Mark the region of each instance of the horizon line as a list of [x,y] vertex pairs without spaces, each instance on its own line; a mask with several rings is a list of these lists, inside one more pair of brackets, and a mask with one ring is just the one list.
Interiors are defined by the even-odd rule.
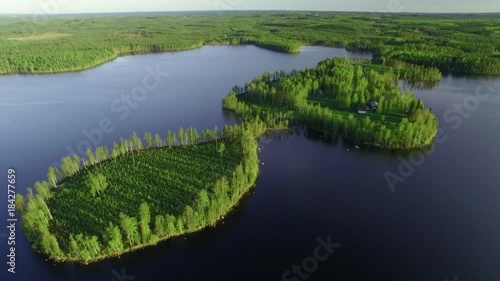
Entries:
[[255,12],[295,12],[318,13],[352,13],[375,14],[428,14],[432,15],[441,14],[467,15],[474,14],[480,15],[491,14],[500,14],[500,11],[488,12],[427,12],[411,11],[405,12],[375,11],[352,11],[330,10],[304,10],[296,9],[298,10],[290,9],[286,10],[272,9],[258,9],[254,10],[190,10],[168,11],[120,11],[116,12],[112,11],[86,12],[76,12],[54,13],[0,13],[0,15],[31,16],[41,16],[48,15],[52,16],[73,15],[88,15],[111,14],[125,14],[148,13],[214,13]]

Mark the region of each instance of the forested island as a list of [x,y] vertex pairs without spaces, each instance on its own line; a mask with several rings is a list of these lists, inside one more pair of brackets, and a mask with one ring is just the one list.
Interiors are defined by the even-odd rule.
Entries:
[[[257,139],[267,132],[287,129],[292,125],[304,125],[310,128],[347,136],[374,145],[395,148],[414,148],[431,144],[437,130],[437,122],[433,113],[410,93],[402,93],[396,82],[404,76],[425,79],[438,74],[432,70],[415,66],[402,68],[375,65],[363,59],[351,59],[334,58],[322,61],[315,68],[288,72],[284,71],[268,72],[242,87],[235,86],[223,102],[223,107],[234,111],[244,119],[242,125],[226,126],[222,129],[205,130],[200,134],[195,128],[181,129],[176,133],[168,131],[164,136],[147,133],[141,139],[135,132],[128,138],[115,142],[112,148],[98,147],[93,151],[88,149],[84,160],[77,155],[62,158],[60,168],[50,167],[45,181],[34,183],[34,189],[28,188],[26,195],[16,195],[16,207],[21,212],[23,231],[35,250],[56,262],[76,262],[86,264],[153,245],[165,239],[201,230],[220,221],[252,187],[258,177],[259,165]],[[377,109],[371,108],[373,100],[377,100]]]
[[372,52],[374,63],[391,67],[407,64],[437,69],[442,72],[485,74],[500,74],[500,18],[495,15],[452,15],[348,13],[321,12],[317,13],[301,12],[226,12],[222,13],[174,13],[170,14],[116,15],[53,16],[38,18],[28,16],[0,17],[0,50],[0,73],[47,73],[77,71],[93,67],[125,54],[187,50],[207,45],[224,44],[250,44],[277,51],[291,53],[300,52],[303,45],[316,45],[337,47]]
[[398,149],[411,149],[430,146],[437,134],[438,122],[431,109],[426,109],[422,101],[416,99],[411,92],[403,93],[397,83],[402,75],[419,76],[434,75],[432,71],[427,71],[422,68],[413,68],[412,72],[401,73],[397,68],[375,66],[361,60],[352,60],[340,58],[322,60],[315,68],[288,72],[284,71],[267,72],[241,87],[235,86],[223,101],[223,108],[237,112],[244,120],[261,120],[268,124],[273,124],[286,122],[292,125],[304,125],[308,128],[349,137],[357,141],[376,146]]
[[204,130],[201,135],[194,129],[179,129],[177,134],[169,131],[164,138],[146,132],[143,142],[134,132],[129,139],[122,139],[109,151],[107,147],[98,147],[95,151],[87,150],[87,159],[81,159],[77,155],[62,158],[60,169],[50,166],[46,181],[34,183],[35,192],[29,187],[26,196],[16,194],[16,206],[22,215],[24,232],[34,249],[56,262],[77,262],[86,264],[155,244],[168,238],[199,230],[220,221],[253,185],[258,175],[259,168],[256,137],[261,135],[268,129],[263,122],[253,122],[240,125],[225,126],[220,132],[216,126],[213,130]]

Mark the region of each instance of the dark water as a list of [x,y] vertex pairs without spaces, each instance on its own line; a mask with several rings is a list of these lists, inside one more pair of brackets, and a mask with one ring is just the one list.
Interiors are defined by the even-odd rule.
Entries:
[[[500,149],[500,80],[447,76],[436,88],[414,91],[438,116],[443,133],[435,147],[421,152],[395,152],[362,146],[358,149],[347,141],[298,129],[290,136],[267,140],[261,143],[261,173],[256,187],[227,219],[215,228],[165,242],[159,246],[88,266],[66,264],[54,266],[33,252],[18,229],[17,236],[17,274],[7,276],[5,260],[7,254],[5,239],[0,244],[1,280],[281,280],[284,272],[304,263],[310,272],[285,275],[288,280],[455,280],[500,280]],[[235,118],[220,111],[220,101],[234,84],[243,84],[264,71],[310,67],[326,57],[356,54],[333,48],[305,48],[301,55],[280,54],[250,46],[232,47],[210,47],[184,52],[124,57],[98,68],[79,73],[35,76],[0,76],[1,180],[6,183],[6,168],[13,167],[17,170],[19,191],[44,178],[48,166],[72,150],[85,147],[87,138],[81,131],[88,130],[98,142],[107,145],[136,131],[139,135],[146,131],[163,134],[181,126],[203,128],[236,123]],[[157,68],[170,74],[141,101],[134,100],[128,105],[121,98],[142,82],[147,73],[146,67]],[[316,262],[312,259],[321,240],[339,243],[325,261]],[[6,221],[6,192],[1,192],[0,219]],[[98,124],[107,118],[114,130],[103,134]],[[384,175],[389,172],[405,181],[389,185]],[[445,112],[466,102],[463,112]],[[402,162],[407,164],[400,173],[397,168]],[[326,258],[323,248],[319,255]]]

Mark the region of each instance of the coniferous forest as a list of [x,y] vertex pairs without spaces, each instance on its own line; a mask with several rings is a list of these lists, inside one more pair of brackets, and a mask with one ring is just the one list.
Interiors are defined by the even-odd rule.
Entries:
[[88,263],[112,256],[117,256],[132,250],[155,244],[161,240],[198,230],[216,223],[226,214],[253,185],[258,175],[257,137],[264,133],[267,128],[263,122],[252,122],[220,129],[204,130],[200,135],[196,129],[181,129],[176,133],[168,131],[164,137],[146,133],[142,139],[134,133],[129,139],[123,139],[116,143],[111,151],[104,147],[98,147],[95,151],[87,150],[87,158],[81,159],[76,155],[62,159],[60,168],[50,167],[45,181],[35,183],[34,190],[29,187],[26,196],[16,194],[16,207],[22,214],[24,233],[35,249],[55,261],[68,261]]
[[[236,111],[244,120],[262,120],[268,123],[277,123],[288,122],[292,125],[302,125],[318,130],[350,137],[359,141],[377,146],[400,149],[412,149],[431,145],[437,133],[438,123],[431,109],[426,109],[422,101],[416,99],[411,92],[402,93],[400,87],[396,84],[401,75],[400,69],[385,67],[381,68],[342,58],[335,58],[322,61],[315,68],[299,71],[266,73],[241,87],[235,86],[223,102],[223,108]],[[372,102],[377,102],[376,108],[372,108]]]
[[0,50],[0,73],[43,73],[76,71],[96,66],[113,59],[122,54],[185,50],[212,44],[251,44],[278,51],[291,53],[300,52],[301,45],[318,45],[339,47],[373,52],[375,63],[390,66],[402,66],[434,68],[444,72],[487,74],[500,74],[500,19],[494,15],[449,15],[330,13],[282,12],[235,12],[225,13],[142,15],[80,16],[76,17],[52,16],[44,18],[22,17],[0,17]]

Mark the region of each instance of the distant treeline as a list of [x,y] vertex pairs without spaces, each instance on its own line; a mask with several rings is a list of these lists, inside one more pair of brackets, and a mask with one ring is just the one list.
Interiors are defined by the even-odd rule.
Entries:
[[253,44],[267,49],[292,53],[299,52],[302,45],[317,45],[341,47],[373,52],[375,63],[389,65],[399,62],[408,63],[418,66],[433,67],[443,72],[457,72],[483,74],[500,74],[500,18],[490,15],[475,16],[457,15],[410,15],[346,13],[264,12],[246,12],[242,13],[175,15],[92,17],[51,17],[45,20],[35,19],[31,17],[0,17],[0,73],[44,73],[81,70],[98,65],[126,53],[171,51],[191,49],[210,44]]

